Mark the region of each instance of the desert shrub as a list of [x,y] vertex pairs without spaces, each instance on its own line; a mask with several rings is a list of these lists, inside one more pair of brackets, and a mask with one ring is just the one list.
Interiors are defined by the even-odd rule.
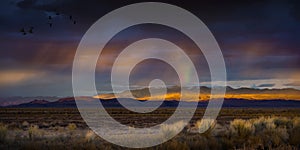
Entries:
[[[245,145],[249,142],[248,139],[254,132],[254,130],[255,130],[253,125],[250,121],[246,120],[236,119],[230,123],[229,132],[231,138],[233,143],[235,143],[237,147],[245,147]],[[230,143],[227,141],[223,141],[228,143]]]
[[85,136],[85,141],[89,143],[95,139],[96,138],[96,134],[91,130],[88,130]]
[[265,118],[266,117],[261,117],[257,119],[253,119],[251,120],[255,128],[255,132],[256,134],[259,133],[263,132],[266,128],[267,129],[271,130],[276,128],[276,125],[274,123],[274,118],[269,118],[271,117]]
[[0,123],[0,141],[1,143],[5,142],[7,134],[7,128],[4,124]]
[[24,130],[24,128],[28,128],[30,125],[27,121],[23,121],[25,122],[22,122],[21,126]]
[[298,117],[296,118],[294,118],[293,121],[293,127],[290,132],[289,143],[294,146],[299,148],[300,144],[300,118]]
[[287,126],[289,126],[289,122],[288,120],[284,118],[272,117],[261,117],[257,119],[252,119],[253,124],[255,128],[255,136],[260,139],[256,139],[256,140],[262,142],[257,144],[264,145],[266,149],[267,148],[278,147],[285,144],[287,141],[289,137],[289,135],[287,131]]
[[[255,119],[245,120],[237,119],[233,120],[230,124],[229,133],[231,141],[222,140],[224,144],[230,146],[230,142],[234,144],[236,148],[241,148],[246,146],[255,149],[261,147],[270,149],[271,148],[277,148],[281,146],[286,145],[289,139],[289,134],[288,129],[290,129],[294,126],[291,120],[284,117],[261,117]],[[297,138],[298,134],[295,134],[294,135],[295,143],[297,143]],[[293,131],[295,133],[298,131]]]
[[289,143],[294,146],[299,147],[300,141],[300,127],[295,127],[297,128],[293,128],[289,138]]
[[281,127],[289,129],[293,127],[293,120],[289,119],[285,117],[274,117],[273,119],[274,121],[274,125],[275,123],[276,127]]
[[254,128],[251,122],[250,122],[246,120],[237,119],[233,120],[230,124],[230,131],[231,135],[236,136],[239,138],[244,139],[248,138],[249,136],[253,134],[255,129]]
[[[192,133],[193,134],[189,134],[186,136],[179,136],[177,139],[180,141],[181,138],[181,141],[185,141],[187,145],[188,145],[190,150],[208,149],[222,149],[221,143],[219,142],[218,138],[214,137],[213,135],[207,136],[206,134]],[[182,134],[185,135],[187,134]]]
[[183,121],[179,121],[173,124],[162,124],[160,127],[161,132],[165,138],[168,138],[173,136],[176,135],[176,131],[177,131],[184,128],[186,125]]
[[68,131],[69,131],[69,135],[67,136],[71,136],[68,138],[71,138],[74,134],[77,127],[76,124],[72,123],[69,123],[67,127]]
[[262,137],[263,139],[264,145],[268,145],[272,147],[277,147],[283,145],[284,145],[287,140],[289,136],[287,133],[287,132],[286,128],[278,128],[274,129],[266,129],[263,133]]
[[32,140],[38,138],[42,136],[42,132],[43,131],[39,130],[39,126],[35,125],[30,125],[30,127],[28,129],[28,135],[30,140]]
[[69,129],[67,130],[73,131],[77,128],[76,124],[72,123],[69,123],[67,127]]
[[197,121],[195,125],[198,130],[198,132],[203,134],[207,136],[210,135],[211,135],[212,130],[213,130],[216,125],[216,121],[213,119],[204,119]]
[[300,117],[296,117],[292,120],[293,126],[294,127],[300,127]]
[[166,150],[174,149],[185,150],[189,150],[189,146],[185,143],[179,142],[176,140],[172,140],[162,145],[159,149]]

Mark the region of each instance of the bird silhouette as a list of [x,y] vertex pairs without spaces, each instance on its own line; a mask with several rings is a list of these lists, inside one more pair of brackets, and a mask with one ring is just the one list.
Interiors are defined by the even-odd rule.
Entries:
[[33,34],[33,31],[34,27],[30,27],[29,31],[28,32],[32,34]]
[[[53,27],[53,23],[56,19],[55,17],[60,15],[64,17],[66,17],[66,19],[69,19],[71,23],[75,25],[76,24],[78,24],[77,20],[75,20],[73,15],[69,15],[63,14],[58,11],[58,9],[53,9],[55,10],[51,12],[55,13],[52,15],[48,15],[48,18],[47,18],[49,27],[51,28]],[[31,25],[28,29],[27,27],[25,28],[26,27],[21,28],[19,32],[23,34],[24,35],[31,34],[35,33],[34,27],[32,26]]]
[[24,28],[23,28],[19,31],[24,35],[26,35],[26,32]]
[[23,28],[19,30],[21,31],[19,32],[25,32],[25,29]]

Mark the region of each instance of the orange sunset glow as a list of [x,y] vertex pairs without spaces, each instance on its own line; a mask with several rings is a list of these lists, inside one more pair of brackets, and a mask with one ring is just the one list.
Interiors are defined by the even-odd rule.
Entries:
[[[197,94],[199,95],[199,97],[198,101],[204,101],[213,98],[238,99],[257,100],[272,100],[276,99],[285,100],[300,100],[300,91],[297,90],[287,89],[285,91],[275,90],[262,90],[257,92],[249,91],[245,91],[245,89],[235,89],[237,90],[232,90],[228,92],[224,95],[212,95],[208,92],[206,91],[198,93],[195,92],[191,92],[187,94],[185,94],[184,98],[193,97]],[[156,94],[149,96],[149,93],[143,93],[139,91],[141,90],[133,90],[134,99],[139,100],[180,100],[181,96],[181,92],[170,92],[166,94],[162,95]],[[103,99],[124,98],[130,98],[128,94],[128,92],[119,93],[117,98],[114,94],[101,94],[93,97],[96,98]]]

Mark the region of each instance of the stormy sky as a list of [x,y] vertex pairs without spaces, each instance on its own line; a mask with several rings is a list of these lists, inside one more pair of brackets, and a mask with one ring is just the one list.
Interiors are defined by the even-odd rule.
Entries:
[[[94,22],[107,13],[122,6],[143,1],[124,1],[89,0],[85,1],[79,0],[2,0],[0,4],[1,11],[0,20],[0,96],[72,96],[72,63],[78,45],[85,32]],[[241,87],[266,88],[300,88],[300,51],[299,47],[300,35],[300,3],[295,0],[279,1],[242,1],[238,2],[230,1],[216,1],[212,0],[195,3],[184,1],[161,1],[179,6],[191,12],[200,18],[209,28],[218,42],[223,53],[226,65],[228,78],[228,85],[236,88]],[[106,47],[103,52],[102,60],[109,60],[97,66],[96,86],[103,87],[102,91],[109,90],[109,74],[106,68],[112,65],[112,61],[125,46],[142,38],[152,37],[166,39],[178,44],[193,60],[198,70],[199,78],[202,85],[209,85],[209,75],[206,62],[197,47],[186,37],[179,32],[164,26],[146,24],[129,28],[117,34]],[[141,63],[134,70],[132,74],[132,86],[140,86],[145,85],[154,78],[162,78],[168,84],[178,84],[178,77],[170,66],[162,62],[149,60]],[[26,35],[19,31],[23,28],[25,29]],[[33,33],[28,32],[33,27]]]

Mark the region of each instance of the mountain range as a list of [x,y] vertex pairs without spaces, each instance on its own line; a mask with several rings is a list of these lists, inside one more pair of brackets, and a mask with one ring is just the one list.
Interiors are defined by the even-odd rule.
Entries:
[[[235,99],[225,99],[223,103],[223,107],[234,108],[238,107],[243,108],[300,108],[300,101],[290,100],[282,100],[278,99],[274,100],[257,100]],[[76,103],[74,98],[73,97],[69,97],[67,98],[63,98],[53,102],[51,102],[44,100],[34,100],[30,102],[16,105],[14,105],[4,106],[7,108],[76,108]],[[117,99],[103,100],[99,100],[105,108],[121,108],[123,107],[119,102]],[[179,102],[180,101],[174,100],[170,100],[168,101],[163,101],[160,106],[162,108],[168,108],[177,107]],[[191,103],[198,103],[197,106],[201,108],[207,106],[208,102],[209,101],[201,101],[197,102],[183,102],[184,106],[189,106],[194,105]],[[95,107],[94,103],[99,99],[95,99],[86,103],[91,106]],[[137,101],[133,99],[119,99],[120,101],[124,101],[128,103],[132,101]],[[160,101],[152,101],[152,103],[160,103]]]
[[[244,88],[234,89],[230,87],[226,87],[226,93],[224,102],[222,107],[291,107],[300,107],[300,90],[294,89],[258,89]],[[102,94],[92,97],[79,97],[77,98],[88,103],[89,104],[94,105],[98,100],[102,103],[104,107],[123,107],[118,101],[118,99],[124,102],[136,106],[133,102],[138,101],[142,102],[146,100],[151,103],[161,103],[160,107],[175,107],[178,105],[180,98],[180,87],[174,86],[167,88],[167,94],[162,95],[159,88],[155,88],[151,89],[147,88],[141,89],[137,89],[129,91],[125,91],[118,94],[118,97],[113,94]],[[26,101],[23,100],[9,103],[6,101],[5,105],[0,106],[3,107],[32,108],[37,107],[51,107],[58,108],[62,107],[75,108],[76,104],[74,97],[67,97],[63,98],[55,97],[34,97],[30,100],[27,96]],[[198,107],[206,107],[210,98],[210,93],[211,89],[207,87],[200,87],[200,93],[197,88],[193,87],[188,87],[187,91],[190,92],[187,94],[196,94],[200,98],[197,100],[188,102],[186,101],[182,103],[186,106],[189,106],[193,104],[198,103]],[[151,100],[149,100],[150,96],[150,91],[156,93],[151,96]],[[13,101],[13,97],[9,99]],[[131,92],[134,97],[131,97]],[[166,100],[162,102],[163,98]]]

